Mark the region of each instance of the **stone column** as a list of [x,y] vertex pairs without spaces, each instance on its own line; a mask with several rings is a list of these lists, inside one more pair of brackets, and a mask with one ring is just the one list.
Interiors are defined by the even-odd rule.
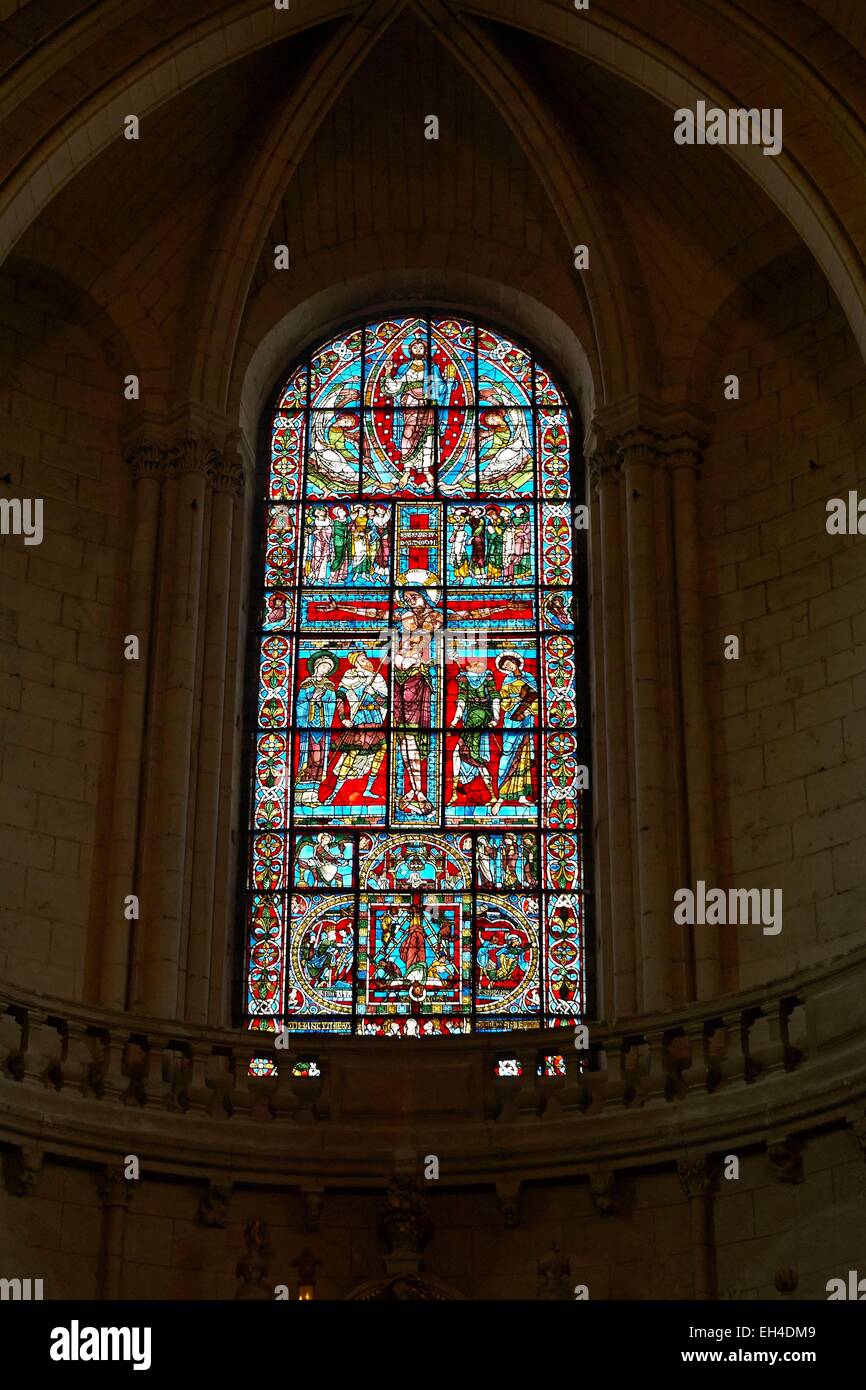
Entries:
[[626,1017],[637,1011],[632,865],[630,788],[629,781],[623,585],[624,550],[621,529],[621,471],[616,457],[599,450],[592,456],[591,467],[600,516],[600,564],[602,579],[599,602],[603,660],[602,686],[605,709],[606,792],[609,833],[609,894],[611,923],[610,942],[613,965],[613,1017]]
[[210,523],[208,581],[204,618],[205,629],[194,836],[189,936],[186,981],[186,1020],[202,1024],[208,1021],[211,967],[214,932],[215,881],[217,870],[217,845],[220,808],[229,606],[232,575],[232,534],[236,499],[243,490],[243,471],[240,464],[221,461],[214,473]]
[[669,969],[673,903],[667,856],[665,820],[668,813],[665,772],[665,750],[660,693],[659,627],[656,590],[658,581],[654,519],[654,469],[657,463],[659,436],[640,427],[626,430],[615,442],[625,487],[628,561],[628,584],[632,676],[634,751],[637,816],[637,859],[640,913],[640,971],[637,1006],[645,1012],[661,1012],[671,1007],[674,999]]
[[693,1284],[695,1301],[705,1301],[717,1298],[712,1206],[712,1193],[714,1174],[710,1163],[705,1158],[684,1160],[677,1163],[678,1175],[683,1193],[689,1201],[693,1263]]
[[[713,886],[716,881],[711,752],[705,691],[697,505],[697,482],[701,461],[701,443],[695,435],[681,434],[668,441],[666,455],[672,478],[674,521],[679,659],[687,801],[689,864],[691,887],[700,879]],[[708,999],[718,996],[721,982],[719,933],[715,927],[694,927],[695,998]]]
[[134,483],[134,513],[128,576],[128,589],[125,637],[132,634],[139,640],[138,660],[123,660],[111,819],[112,831],[106,882],[106,911],[102,951],[100,1002],[107,1007],[125,1009],[129,1004],[131,922],[124,916],[124,898],[138,893],[140,813],[146,718],[153,655],[151,641],[154,604],[154,579],[158,538],[161,482],[166,468],[166,450],[162,444],[146,442],[133,445],[126,453]]
[[101,1268],[100,1268],[98,1297],[102,1300],[112,1300],[121,1298],[124,1242],[127,1209],[130,1195],[130,1185],[124,1176],[123,1166],[108,1166],[100,1173],[97,1181],[100,1200],[104,1213]]
[[[230,593],[227,629],[227,651],[216,857],[220,870],[215,886],[213,910],[213,935],[209,974],[208,1025],[225,1027],[232,1015],[234,982],[232,972],[237,919],[238,837],[247,833],[240,819],[241,779],[245,742],[250,732],[242,727],[240,713],[243,703],[249,610],[250,555],[255,507],[254,486],[245,487],[236,503],[232,529]],[[226,440],[226,453],[239,462],[243,479],[255,478],[255,454],[242,432],[235,432]]]
[[186,437],[175,447],[174,546],[164,666],[159,693],[159,739],[153,794],[148,810],[147,876],[143,886],[136,981],[136,1006],[144,1012],[163,1017],[178,1017],[190,794],[205,518],[208,478],[218,457],[211,446],[198,438]]

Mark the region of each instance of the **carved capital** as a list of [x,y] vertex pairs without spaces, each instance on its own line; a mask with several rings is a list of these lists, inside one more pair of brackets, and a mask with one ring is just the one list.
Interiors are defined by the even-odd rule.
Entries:
[[215,452],[213,468],[209,475],[215,492],[227,494],[237,498],[242,496],[245,484],[245,473],[241,461]]
[[128,446],[124,452],[124,457],[136,483],[143,478],[159,480],[171,471],[173,462],[171,449],[163,443],[153,440],[138,442]]
[[97,1191],[101,1204],[105,1207],[126,1207],[131,1197],[131,1182],[126,1178],[123,1165],[119,1164],[112,1164],[104,1167],[97,1175]]
[[677,1170],[683,1195],[690,1200],[697,1197],[709,1195],[712,1191],[715,1175],[713,1167],[706,1159],[691,1159],[678,1161]]
[[606,450],[595,450],[589,457],[589,472],[590,486],[593,493],[598,493],[605,484],[618,484],[621,477],[621,466],[620,461],[616,454]]
[[174,468],[178,475],[190,473],[202,475],[212,480],[222,463],[222,456],[209,440],[193,435],[184,435],[174,445],[171,451]]
[[698,435],[688,431],[668,436],[664,441],[663,455],[666,465],[672,472],[681,468],[689,469],[699,476],[703,458],[705,440]]
[[642,427],[636,427],[624,431],[611,443],[625,473],[634,467],[647,465],[654,467],[662,460],[664,441],[663,436],[652,430]]

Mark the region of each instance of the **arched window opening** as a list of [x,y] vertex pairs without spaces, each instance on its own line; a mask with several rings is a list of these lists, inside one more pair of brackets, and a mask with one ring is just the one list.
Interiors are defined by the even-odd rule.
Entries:
[[579,768],[588,762],[588,712],[585,695],[584,535],[571,524],[578,476],[572,459],[573,414],[562,390],[533,352],[508,336],[460,317],[412,313],[353,326],[307,354],[278,392],[260,476],[260,546],[256,555],[255,684],[245,895],[244,1019],[252,1029],[373,1035],[496,1032],[573,1024],[586,1010],[588,800]]

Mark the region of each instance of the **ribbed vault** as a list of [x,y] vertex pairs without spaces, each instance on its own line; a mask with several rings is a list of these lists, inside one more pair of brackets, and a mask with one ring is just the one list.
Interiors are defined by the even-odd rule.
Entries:
[[[721,303],[796,235],[811,249],[863,342],[862,224],[853,189],[864,151],[856,114],[862,105],[862,27],[855,4],[776,5],[756,19],[742,3],[597,3],[579,15],[563,0],[411,3],[313,0],[300,11],[278,12],[251,0],[228,4],[197,0],[183,7],[105,0],[50,20],[43,6],[28,3],[3,17],[0,47],[7,78],[0,110],[0,158],[6,177],[0,200],[3,246],[63,270],[135,337],[133,301],[155,323],[163,355],[139,349],[150,411],[189,393],[209,410],[223,410],[230,395],[235,345],[259,287],[273,227],[287,225],[312,181],[335,187],[348,159],[322,166],[341,116],[330,118],[344,89],[355,113],[352,153],[373,172],[382,155],[401,166],[388,234],[412,233],[404,209],[411,203],[429,231],[446,216],[441,181],[460,183],[462,148],[436,150],[441,168],[412,203],[419,167],[434,151],[421,149],[409,48],[422,47],[439,73],[462,70],[457,99],[491,130],[490,212],[510,234],[509,212],[496,211],[496,195],[533,190],[523,241],[528,255],[547,266],[548,293],[581,303],[599,403],[658,385],[669,402],[685,397],[692,370],[684,365]],[[785,106],[786,151],[775,161],[754,150],[674,150],[670,109],[698,98]],[[372,86],[364,72],[389,72],[403,147],[398,154],[392,129],[379,152]],[[122,117],[133,109],[149,127],[151,150],[171,148],[168,162],[140,144],[131,161],[119,138]],[[352,233],[365,212],[363,184],[348,195],[345,180],[339,192]],[[580,277],[570,264],[576,242],[592,243],[592,267]],[[767,79],[759,94],[743,85],[757,52]],[[173,231],[174,263],[159,285],[159,251]],[[313,253],[306,211],[296,266]],[[317,256],[333,245],[337,228],[314,248]],[[442,50],[434,60],[424,38],[434,34]]]

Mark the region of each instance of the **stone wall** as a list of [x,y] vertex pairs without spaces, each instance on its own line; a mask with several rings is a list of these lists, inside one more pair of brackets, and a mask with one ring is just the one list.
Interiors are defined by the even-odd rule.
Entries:
[[22,537],[5,536],[0,547],[2,646],[0,670],[2,717],[0,785],[0,977],[73,999],[86,998],[92,962],[87,954],[103,910],[99,887],[104,870],[119,671],[122,663],[123,611],[128,542],[129,483],[120,457],[118,428],[122,407],[120,367],[109,364],[97,321],[85,328],[82,308],[65,306],[58,288],[33,285],[5,277],[0,292],[3,333],[3,386],[0,403],[3,449],[1,497],[44,498],[44,539],[41,545],[25,545]]
[[[601,1216],[586,1180],[525,1186],[515,1226],[504,1224],[502,1206],[491,1187],[462,1190],[428,1184],[427,1199],[433,1230],[424,1252],[424,1272],[470,1299],[535,1299],[539,1283],[537,1264],[557,1244],[571,1262],[569,1285],[587,1284],[590,1299],[693,1298],[695,1272],[689,1201],[673,1168],[619,1173],[612,1191],[612,1210]],[[120,1296],[129,1299],[233,1299],[238,1286],[234,1266],[244,1250],[243,1226],[254,1217],[267,1220],[273,1250],[266,1285],[287,1284],[294,1297],[298,1274],[292,1263],[306,1246],[319,1261],[317,1297],[340,1300],[365,1281],[383,1275],[383,1246],[378,1231],[382,1191],[329,1191],[322,1202],[317,1229],[309,1229],[299,1191],[238,1189],[230,1200],[225,1228],[203,1226],[197,1215],[206,1184],[146,1178],[127,1185],[131,1193],[125,1220]],[[852,1132],[846,1128],[815,1136],[805,1145],[797,1181],[780,1181],[763,1150],[743,1155],[738,1180],[717,1180],[712,1201],[718,1297],[783,1301],[775,1282],[779,1271],[793,1270],[799,1279],[792,1299],[826,1299],[826,1281],[862,1267],[866,1238],[866,1167]],[[22,1198],[0,1189],[0,1227],[5,1231],[0,1277],[43,1278],[46,1299],[93,1298],[99,1293],[104,1216],[94,1171],[46,1159],[38,1185]]]
[[[776,938],[749,926],[739,928],[740,985],[745,988],[848,950],[866,931],[866,891],[862,870],[866,845],[866,555],[862,538],[826,534],[826,501],[866,484],[866,369],[840,309],[816,267],[800,263],[769,302],[755,301],[716,359],[718,403],[715,429],[700,490],[706,554],[704,614],[708,696],[713,722],[719,867],[726,885],[783,889],[785,927]],[[739,375],[740,401],[721,401],[723,376]],[[721,659],[726,634],[740,637],[740,659]]]

